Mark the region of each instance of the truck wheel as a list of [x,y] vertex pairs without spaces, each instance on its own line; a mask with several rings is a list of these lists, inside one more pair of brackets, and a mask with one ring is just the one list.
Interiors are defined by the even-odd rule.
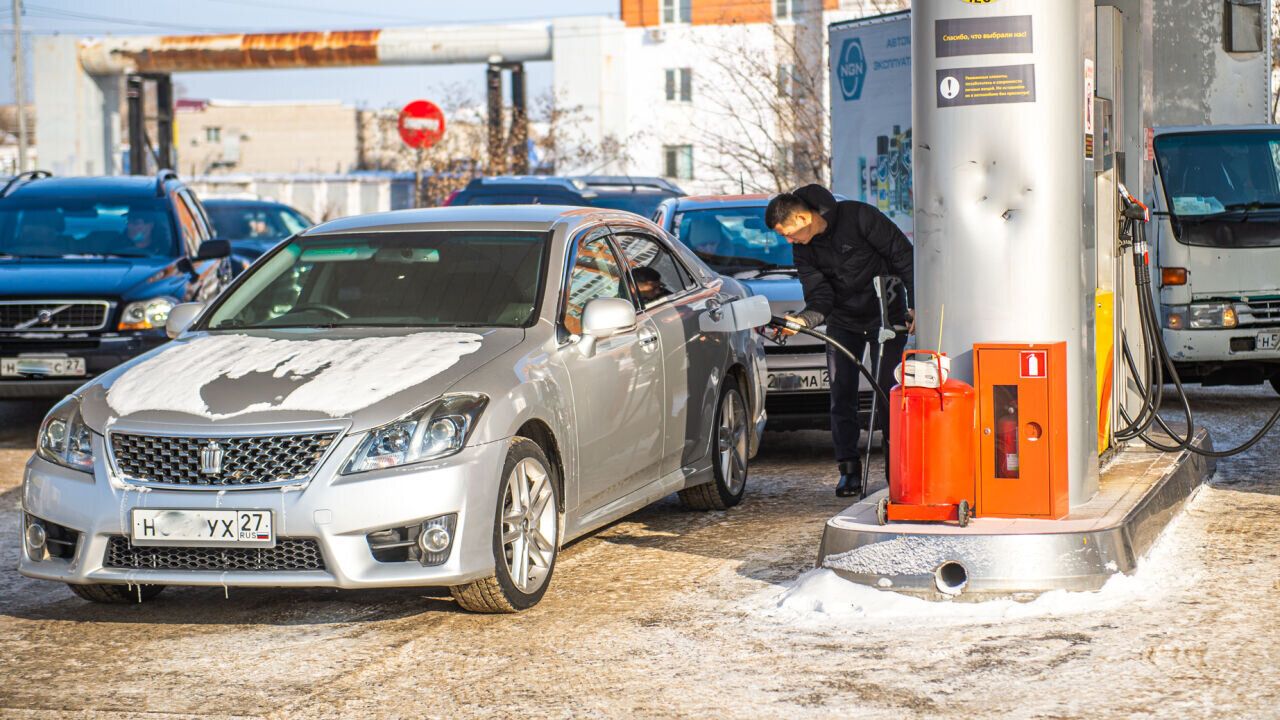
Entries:
[[83,599],[96,603],[111,604],[135,604],[151,600],[162,592],[166,586],[160,585],[126,585],[104,584],[68,584],[68,588],[75,594]]
[[559,504],[558,489],[553,467],[540,447],[530,439],[515,437],[510,443],[499,489],[493,536],[495,575],[451,588],[451,594],[461,607],[469,611],[483,613],[512,613],[527,609],[540,601],[549,585],[558,552],[559,540]]
[[722,390],[716,417],[717,431],[713,462],[714,481],[679,490],[679,497],[688,508],[699,511],[724,510],[740,503],[744,494],[749,471],[748,462],[748,416],[742,393],[727,381]]

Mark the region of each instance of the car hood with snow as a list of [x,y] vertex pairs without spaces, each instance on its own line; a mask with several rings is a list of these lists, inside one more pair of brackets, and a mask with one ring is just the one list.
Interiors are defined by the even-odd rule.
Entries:
[[523,329],[430,329],[382,331],[326,329],[193,333],[134,360],[82,389],[81,414],[89,428],[101,433],[116,421],[222,427],[346,419],[354,432],[391,422],[452,389],[483,392],[483,388],[453,388],[465,377],[519,344],[525,335]]

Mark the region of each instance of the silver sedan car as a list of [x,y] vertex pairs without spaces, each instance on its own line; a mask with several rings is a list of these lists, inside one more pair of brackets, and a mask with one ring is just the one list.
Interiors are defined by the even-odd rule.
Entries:
[[88,383],[49,412],[24,477],[22,574],[67,583],[80,597],[99,602],[141,602],[169,585],[338,587],[449,586],[460,605],[472,611],[512,612],[533,606],[546,592],[561,545],[676,491],[693,510],[724,509],[739,503],[764,424],[764,352],[754,330],[768,304],[734,280],[720,277],[656,226],[628,212],[528,205],[414,210],[342,219],[307,230],[270,251],[213,303],[178,305],[167,320],[174,341]]

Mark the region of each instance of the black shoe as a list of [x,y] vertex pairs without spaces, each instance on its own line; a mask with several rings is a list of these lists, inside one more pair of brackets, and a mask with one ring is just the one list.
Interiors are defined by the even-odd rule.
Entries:
[[836,496],[841,497],[853,497],[861,500],[864,496],[864,491],[862,487],[862,470],[860,460],[839,462],[840,478],[836,488]]

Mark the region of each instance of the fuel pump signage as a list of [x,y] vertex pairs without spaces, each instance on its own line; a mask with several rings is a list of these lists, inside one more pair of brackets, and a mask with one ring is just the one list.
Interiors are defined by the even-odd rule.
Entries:
[[1038,350],[1022,351],[1020,354],[1020,377],[1024,379],[1034,379],[1047,377],[1047,355],[1046,351]]

